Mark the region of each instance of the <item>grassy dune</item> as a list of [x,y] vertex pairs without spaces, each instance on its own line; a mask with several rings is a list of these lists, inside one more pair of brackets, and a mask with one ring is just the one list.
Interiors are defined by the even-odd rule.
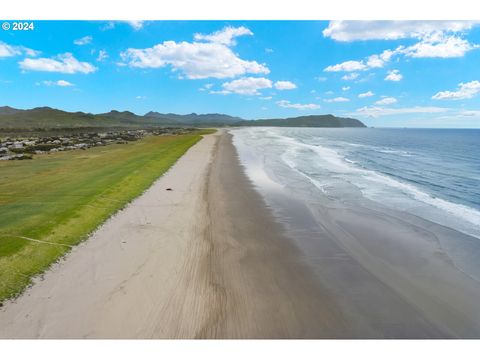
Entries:
[[140,194],[147,188],[193,145],[201,139],[201,131],[194,134],[173,136],[150,136],[133,143],[94,148],[84,151],[79,150],[38,156],[33,160],[23,161],[0,161],[0,301],[18,294],[30,283],[33,276],[42,272],[53,262],[70,250],[73,245],[77,244],[111,215]]

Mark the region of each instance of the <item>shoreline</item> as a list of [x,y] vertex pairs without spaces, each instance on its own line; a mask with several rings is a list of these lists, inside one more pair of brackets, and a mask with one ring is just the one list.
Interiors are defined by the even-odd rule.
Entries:
[[[397,276],[395,264],[382,263],[392,244],[382,245],[380,235],[368,230],[391,218],[391,214],[376,214],[370,209],[360,208],[355,212],[347,207],[330,207],[331,203],[314,198],[303,201],[284,195],[265,196],[250,179],[229,133],[220,129],[216,134],[208,135],[191,148],[143,194],[105,223],[87,240],[76,247],[65,259],[50,270],[20,297],[0,308],[0,338],[80,338],[245,339],[437,338],[470,337],[473,333],[455,312],[441,313],[447,308],[430,297],[412,298],[411,282]],[[422,265],[411,261],[413,255],[396,248],[392,257],[410,261],[411,271],[422,270]],[[413,288],[429,283],[422,277]],[[363,238],[354,239],[348,231]],[[391,232],[393,240],[401,233]],[[282,214],[282,207],[290,211]]]
[[[267,203],[274,210],[277,221],[286,225],[287,235],[296,242],[303,252],[309,264],[320,280],[333,293],[340,307],[355,329],[355,338],[480,338],[480,306],[476,300],[480,297],[479,266],[474,260],[480,251],[477,239],[447,227],[432,222],[403,211],[391,209],[365,198],[355,186],[339,185],[339,189],[324,193],[303,173],[294,171],[265,146],[255,147],[256,142],[243,143],[241,134],[235,134],[235,141],[244,167]],[[275,141],[267,146],[276,147]]]
[[231,139],[233,135],[225,134],[219,140],[219,149],[216,160],[212,165],[208,190],[208,200],[210,217],[212,221],[210,230],[212,252],[209,261],[211,283],[220,290],[222,306],[214,323],[210,324],[202,338],[348,338],[354,336],[331,293],[318,280],[306,262],[300,250],[291,239],[286,237],[284,227],[276,221],[271,211],[244,172]]

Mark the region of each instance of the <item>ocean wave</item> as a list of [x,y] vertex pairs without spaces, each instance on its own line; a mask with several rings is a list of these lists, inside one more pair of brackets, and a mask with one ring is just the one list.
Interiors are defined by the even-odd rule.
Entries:
[[308,179],[315,187],[319,189],[322,193],[327,194],[327,189],[326,191],[327,184],[322,183],[313,177],[309,175],[305,172],[300,170],[297,166],[295,162],[291,159],[291,156],[294,151],[293,149],[287,149],[281,156],[281,158],[284,162],[288,166],[293,170],[302,176]]
[[467,221],[476,226],[480,225],[480,212],[474,209],[464,205],[451,202],[431,195],[423,191],[412,185],[401,182],[384,175],[371,171],[367,171],[369,172],[367,176],[370,176],[373,181],[380,182],[396,189],[401,189],[409,195],[412,195],[414,199],[447,212],[450,214]]
[[[400,181],[379,172],[361,167],[332,148],[320,145],[312,145],[302,141],[297,141],[297,139],[270,131],[269,136],[282,142],[284,146],[284,155],[282,159],[289,167],[300,173],[311,181],[320,190],[325,193],[326,191],[326,184],[314,177],[295,163],[295,156],[305,156],[305,153],[300,154],[302,149],[312,151],[319,158],[324,161],[323,166],[328,165],[328,171],[334,174],[342,176],[345,180],[359,187],[363,194],[368,197],[372,192],[368,190],[374,189],[376,185],[381,187],[380,191],[383,195],[387,192],[402,192],[408,199],[413,199],[424,204],[431,206],[457,218],[476,226],[480,225],[480,211],[462,204],[455,203],[427,193],[412,184]],[[372,200],[380,200],[385,204],[389,199],[384,199],[372,198]],[[315,163],[315,158],[311,160]]]
[[412,154],[406,151],[401,150],[397,150],[387,149],[376,148],[376,151],[387,154],[391,154],[398,155],[406,157],[411,157],[412,155]]

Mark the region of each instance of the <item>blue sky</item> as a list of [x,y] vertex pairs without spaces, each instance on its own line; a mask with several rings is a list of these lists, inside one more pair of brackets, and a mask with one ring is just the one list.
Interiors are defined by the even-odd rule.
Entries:
[[111,110],[129,110],[141,115],[149,111],[182,113],[225,113],[249,119],[296,116],[327,113],[358,118],[370,126],[387,127],[480,127],[480,45],[480,23],[460,21],[383,21],[379,22],[351,21],[141,21],[128,22],[88,21],[36,21],[34,30],[24,31],[0,30],[0,104],[21,108],[49,106],[66,110],[99,113]]

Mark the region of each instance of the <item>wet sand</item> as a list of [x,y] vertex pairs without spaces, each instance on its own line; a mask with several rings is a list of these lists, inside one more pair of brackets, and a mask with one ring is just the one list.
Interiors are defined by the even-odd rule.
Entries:
[[[145,193],[108,221],[84,243],[74,249],[65,259],[50,270],[19,298],[6,304],[0,311],[0,338],[445,338],[475,334],[475,323],[461,323],[465,318],[452,311],[444,316],[440,298],[408,295],[417,287],[429,287],[428,277],[409,282],[408,276],[414,276],[416,269],[424,271],[423,264],[401,262],[406,258],[390,243],[382,244],[388,224],[373,231],[380,223],[373,211],[356,213],[348,209],[333,209],[295,201],[286,197],[290,209],[298,209],[296,223],[305,225],[303,233],[292,233],[254,188],[244,172],[228,133],[222,131],[206,137],[191,149]],[[400,267],[409,269],[401,279],[393,266],[378,260],[390,256],[399,258]],[[391,239],[403,238],[401,233],[391,232]],[[469,301],[466,313],[475,307]]]
[[480,245],[478,239],[403,211],[394,210],[367,199],[355,185],[338,183],[335,188],[323,193],[307,178],[270,154],[252,151],[240,141],[235,142],[246,171],[273,212],[277,221],[284,225],[288,238],[293,240],[320,281],[332,294],[355,338],[480,338],[480,264],[478,260]]

